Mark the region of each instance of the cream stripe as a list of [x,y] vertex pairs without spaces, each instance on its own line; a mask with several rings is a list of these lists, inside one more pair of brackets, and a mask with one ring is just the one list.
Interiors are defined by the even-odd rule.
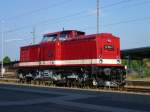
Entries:
[[18,65],[21,66],[31,66],[46,65],[65,65],[80,64],[121,64],[120,58],[118,62],[118,59],[102,59],[102,61],[99,59],[83,59],[81,60],[62,60],[48,61],[33,62],[22,62]]

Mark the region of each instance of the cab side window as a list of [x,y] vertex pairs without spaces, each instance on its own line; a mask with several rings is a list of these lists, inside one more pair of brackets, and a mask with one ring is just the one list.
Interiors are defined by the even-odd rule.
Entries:
[[53,35],[48,35],[43,37],[42,42],[55,41],[56,41],[57,35],[55,34]]
[[61,33],[60,36],[59,40],[60,39],[62,41],[66,40],[68,36],[67,33]]

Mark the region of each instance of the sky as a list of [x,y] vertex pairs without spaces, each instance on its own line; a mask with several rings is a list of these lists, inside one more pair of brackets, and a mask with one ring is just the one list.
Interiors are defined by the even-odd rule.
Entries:
[[[36,44],[40,42],[44,33],[59,31],[63,29],[63,28],[67,30],[70,29],[74,29],[83,31],[87,34],[96,34],[96,0],[0,0],[0,56],[0,60],[2,57],[2,46],[1,48],[2,42],[2,32],[4,35],[4,55],[9,57],[13,60],[19,60],[19,53],[20,47],[31,44],[33,39],[32,40],[33,35],[32,32],[35,27]],[[99,17],[100,25],[100,33],[111,33],[116,36],[120,37],[121,45],[121,49],[127,49],[140,47],[149,46],[150,42],[150,0],[99,0],[100,10],[100,19]]]

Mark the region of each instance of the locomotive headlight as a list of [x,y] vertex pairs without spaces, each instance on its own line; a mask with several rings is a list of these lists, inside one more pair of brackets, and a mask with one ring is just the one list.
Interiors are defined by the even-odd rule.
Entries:
[[99,63],[102,64],[103,62],[102,58],[101,60],[100,58]]
[[111,43],[111,39],[107,39],[107,42],[110,43]]
[[117,59],[117,64],[121,64],[121,60],[119,59]]

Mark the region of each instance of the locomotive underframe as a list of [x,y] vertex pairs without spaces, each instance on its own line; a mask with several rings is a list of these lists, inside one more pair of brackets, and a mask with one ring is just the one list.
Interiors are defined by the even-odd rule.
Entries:
[[125,85],[125,81],[126,73],[124,67],[120,66],[116,67],[109,67],[105,66],[101,67],[95,66],[77,66],[67,67],[63,66],[65,67],[39,67],[41,68],[33,67],[34,68],[27,67],[23,68],[19,68],[18,73],[18,78],[22,79],[24,78],[31,81],[32,80],[48,80],[52,81],[53,84],[67,86],[77,86],[81,87],[86,86],[92,87],[93,86],[100,87],[105,86],[114,87],[123,86]]

